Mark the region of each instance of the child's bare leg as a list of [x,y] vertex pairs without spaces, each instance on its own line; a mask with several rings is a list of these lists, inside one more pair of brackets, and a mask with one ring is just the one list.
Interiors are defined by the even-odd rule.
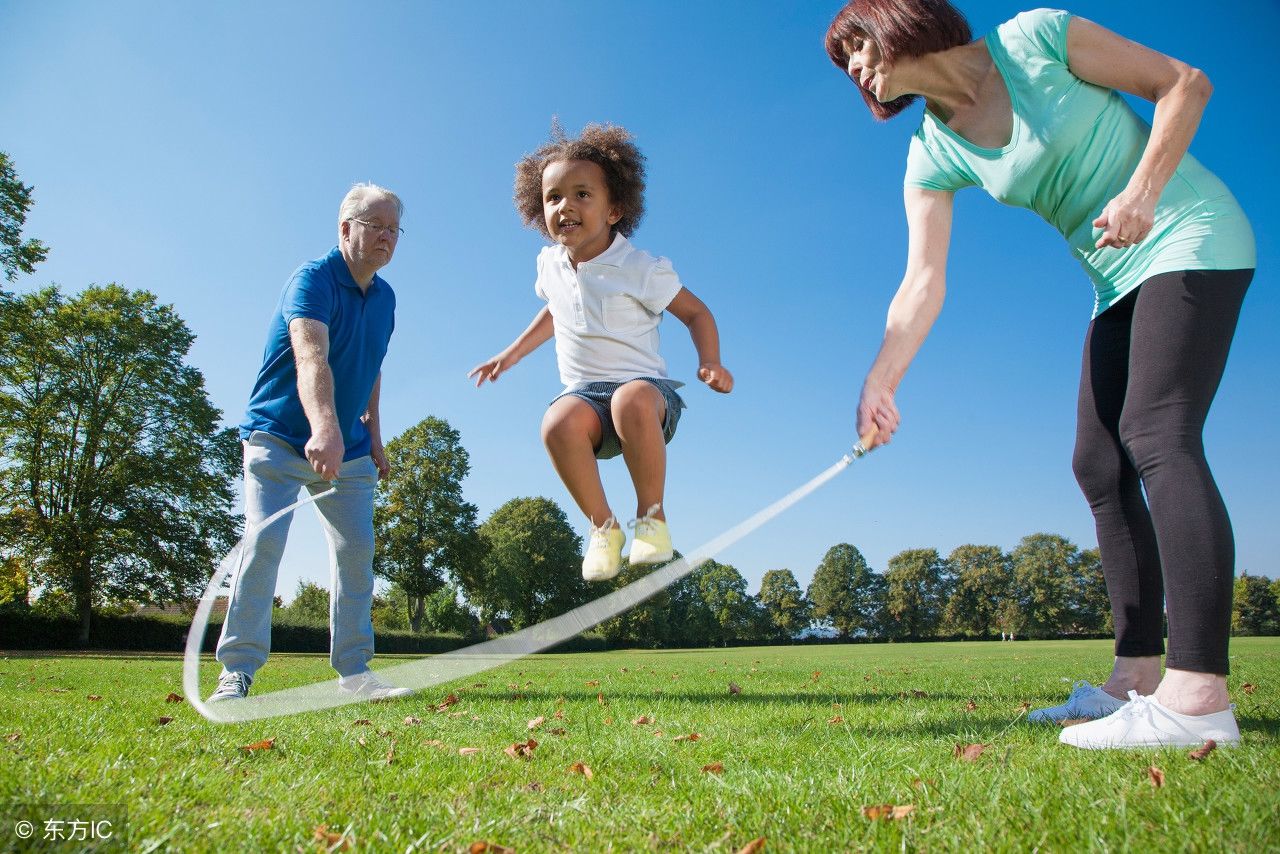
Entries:
[[553,402],[544,416],[542,424],[542,438],[550,456],[554,467],[582,512],[591,520],[592,525],[602,525],[613,516],[605,495],[593,449],[601,441],[602,429],[598,415],[588,403],[577,397],[565,396]]
[[661,506],[664,494],[666,461],[666,450],[662,428],[666,413],[666,402],[660,391],[647,381],[635,380],[622,385],[613,395],[611,406],[613,421],[621,442],[624,459],[631,475],[637,498],[637,519],[645,514],[656,503],[660,508],[654,517],[665,521],[665,513]]

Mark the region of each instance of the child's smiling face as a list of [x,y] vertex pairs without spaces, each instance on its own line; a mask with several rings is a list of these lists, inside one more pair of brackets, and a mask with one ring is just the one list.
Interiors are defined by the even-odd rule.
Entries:
[[543,170],[542,181],[543,210],[547,229],[552,239],[566,248],[573,263],[590,260],[605,251],[612,242],[611,227],[621,219],[622,213],[610,200],[604,171],[597,163],[583,160],[553,161]]

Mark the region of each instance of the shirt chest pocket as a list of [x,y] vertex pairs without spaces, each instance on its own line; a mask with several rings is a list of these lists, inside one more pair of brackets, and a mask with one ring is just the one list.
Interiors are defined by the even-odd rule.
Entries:
[[606,330],[612,333],[632,333],[641,327],[646,313],[642,306],[631,296],[624,294],[615,294],[602,297],[601,312],[602,322]]

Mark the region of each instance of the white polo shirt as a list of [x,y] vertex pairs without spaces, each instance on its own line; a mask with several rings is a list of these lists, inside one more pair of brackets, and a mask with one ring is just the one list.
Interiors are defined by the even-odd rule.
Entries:
[[623,382],[643,376],[666,378],[666,363],[659,354],[659,325],[664,311],[683,286],[668,260],[634,248],[623,235],[617,234],[609,248],[592,260],[581,262],[575,271],[563,246],[555,245],[544,248],[538,255],[535,293],[548,303],[552,314],[560,379],[567,387],[586,382]]

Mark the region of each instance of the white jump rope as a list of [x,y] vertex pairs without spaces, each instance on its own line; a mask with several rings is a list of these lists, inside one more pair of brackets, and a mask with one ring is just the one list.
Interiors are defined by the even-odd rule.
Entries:
[[[874,428],[836,463],[800,487],[686,555],[620,589],[535,626],[443,654],[380,669],[376,673],[399,686],[419,690],[463,678],[555,646],[605,620],[629,610],[681,578],[818,489],[866,453],[875,432]],[[273,514],[251,528],[219,564],[197,608],[187,640],[184,661],[184,689],[189,703],[208,720],[221,723],[241,722],[318,710],[364,701],[362,697],[341,689],[336,679],[245,698],[208,704],[201,699],[199,681],[200,652],[213,604],[226,579],[241,568],[245,547],[258,533],[284,515],[333,493],[334,489],[307,496]]]

